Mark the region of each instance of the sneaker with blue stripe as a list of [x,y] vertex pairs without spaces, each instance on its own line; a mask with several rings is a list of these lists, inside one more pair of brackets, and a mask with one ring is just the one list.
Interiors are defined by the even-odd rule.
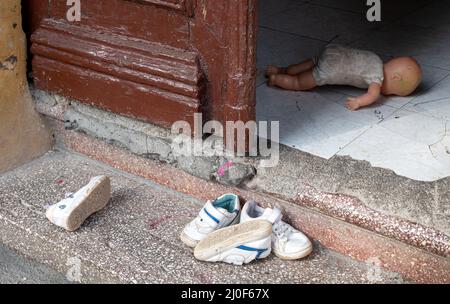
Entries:
[[187,224],[180,236],[183,243],[190,247],[194,247],[209,234],[219,229],[239,223],[240,204],[238,196],[234,194],[225,194],[213,201],[208,201],[201,210],[198,215],[194,220]]
[[255,260],[263,259],[269,256],[271,252],[272,223],[266,220],[256,220],[232,226],[215,231],[206,236],[203,240],[199,242],[194,251],[195,258],[201,261],[210,262],[222,262],[237,265],[247,264]]

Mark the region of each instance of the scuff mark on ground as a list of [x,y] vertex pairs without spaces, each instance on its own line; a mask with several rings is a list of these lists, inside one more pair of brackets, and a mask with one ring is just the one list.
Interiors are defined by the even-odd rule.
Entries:
[[162,217],[150,220],[149,224],[149,228],[150,230],[154,230],[156,229],[163,224],[169,221],[169,220],[173,218],[170,216],[164,216]]

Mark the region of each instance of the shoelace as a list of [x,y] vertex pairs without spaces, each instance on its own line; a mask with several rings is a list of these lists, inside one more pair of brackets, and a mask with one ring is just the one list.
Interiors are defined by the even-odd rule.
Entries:
[[277,221],[273,226],[273,231],[278,238],[282,241],[285,242],[288,240],[288,236],[293,232],[293,229],[287,224],[281,221]]

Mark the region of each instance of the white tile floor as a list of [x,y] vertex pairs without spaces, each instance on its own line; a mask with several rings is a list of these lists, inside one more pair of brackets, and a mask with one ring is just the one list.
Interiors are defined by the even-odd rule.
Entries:
[[[450,175],[450,2],[442,0],[392,1],[383,1],[383,23],[370,23],[365,20],[366,8],[363,0],[315,0],[307,1],[285,0],[261,0],[258,45],[257,120],[280,120],[280,142],[303,151],[328,159],[336,155],[349,156],[355,159],[368,161],[374,166],[393,170],[400,175],[423,181],[434,181]],[[384,58],[401,55],[412,55],[418,59],[424,69],[424,80],[422,86],[412,97],[383,98],[374,106],[355,112],[348,111],[344,106],[347,96],[360,95],[363,91],[348,87],[323,87],[310,92],[292,92],[266,87],[263,72],[268,63],[284,66],[301,61],[314,55],[333,38],[336,42],[374,51]]]

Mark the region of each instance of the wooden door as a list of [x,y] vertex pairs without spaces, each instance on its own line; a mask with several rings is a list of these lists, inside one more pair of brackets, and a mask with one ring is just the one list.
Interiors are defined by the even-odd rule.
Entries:
[[255,119],[256,37],[256,0],[81,0],[81,22],[69,22],[66,17],[68,7],[65,0],[27,0],[32,9],[29,18],[34,31],[31,39],[33,58],[32,64],[34,81],[38,88],[54,92],[117,113],[133,117],[166,127],[179,120],[192,122],[194,113],[203,113],[206,120],[214,119],[222,122],[241,120],[245,122]]

